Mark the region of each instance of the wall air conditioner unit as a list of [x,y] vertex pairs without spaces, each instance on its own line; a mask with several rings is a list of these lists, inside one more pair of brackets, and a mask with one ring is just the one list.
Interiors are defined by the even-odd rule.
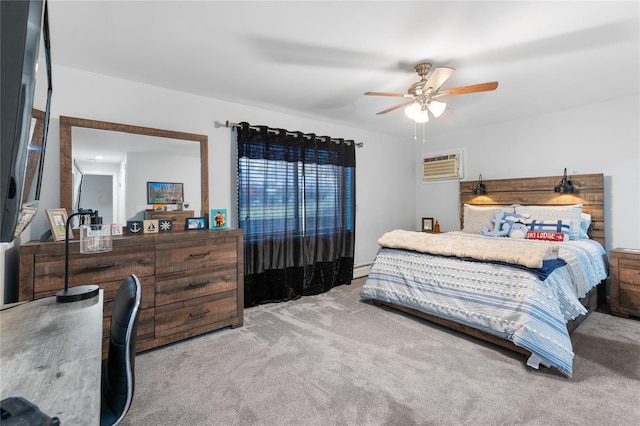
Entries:
[[441,155],[423,158],[423,181],[438,180],[445,179],[460,178],[462,177],[460,169],[460,153],[454,153],[456,154]]

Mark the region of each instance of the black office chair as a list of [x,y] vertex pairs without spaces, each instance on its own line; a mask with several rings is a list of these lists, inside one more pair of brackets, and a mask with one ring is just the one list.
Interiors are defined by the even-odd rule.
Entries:
[[108,358],[103,361],[102,370],[102,385],[101,426],[116,425],[123,419],[129,408],[133,397],[135,378],[134,372],[136,337],[141,299],[141,286],[138,278],[132,274],[123,281],[115,297],[111,319]]

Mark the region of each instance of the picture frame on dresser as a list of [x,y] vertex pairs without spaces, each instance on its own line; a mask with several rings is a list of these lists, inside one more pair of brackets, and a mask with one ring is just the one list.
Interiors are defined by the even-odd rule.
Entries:
[[[55,209],[46,209],[47,216],[50,224],[52,236],[55,241],[64,241],[66,237],[66,228],[67,214],[66,209],[62,208]],[[73,233],[71,229],[69,229],[69,238],[73,238]]]
[[206,219],[205,217],[190,217],[185,219],[185,230],[200,230],[205,229],[207,228]]
[[434,230],[434,219],[432,218],[422,218],[422,232],[433,232]]
[[227,209],[215,209],[211,211],[210,217],[211,219],[210,225],[211,229],[223,229],[227,228]]

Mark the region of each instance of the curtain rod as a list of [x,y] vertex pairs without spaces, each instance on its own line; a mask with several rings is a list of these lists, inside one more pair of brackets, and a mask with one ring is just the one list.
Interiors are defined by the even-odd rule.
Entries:
[[[325,137],[319,136],[315,136],[315,138],[324,142],[329,138],[329,141],[338,143],[341,140]],[[241,127],[239,123],[229,122],[231,121],[226,121],[224,126],[228,128],[233,127]],[[345,143],[353,143],[357,147],[363,147],[363,142],[355,142],[352,140],[344,140]],[[279,130],[275,129],[267,128],[267,132],[279,133]],[[257,130],[261,127],[255,126],[249,126],[249,129]],[[313,136],[304,133],[303,136],[309,139]],[[298,135],[298,133],[291,133],[287,132],[287,135],[291,136]]]

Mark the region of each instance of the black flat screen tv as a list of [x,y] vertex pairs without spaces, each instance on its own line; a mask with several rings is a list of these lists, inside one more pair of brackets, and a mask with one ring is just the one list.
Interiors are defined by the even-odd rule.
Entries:
[[147,182],[147,204],[152,205],[173,205],[182,203],[184,199],[183,183],[159,182]]
[[[0,41],[1,92],[0,173],[0,242],[12,242],[16,236],[16,226],[21,222],[20,232],[25,227],[24,218],[25,214],[32,215],[39,199],[48,130],[51,96],[52,92],[49,29],[46,0],[26,0],[24,1],[0,1],[1,36]],[[46,84],[39,82],[37,91],[46,91],[43,111],[34,111],[34,96],[36,92],[36,74],[41,42],[43,46],[47,79]]]

